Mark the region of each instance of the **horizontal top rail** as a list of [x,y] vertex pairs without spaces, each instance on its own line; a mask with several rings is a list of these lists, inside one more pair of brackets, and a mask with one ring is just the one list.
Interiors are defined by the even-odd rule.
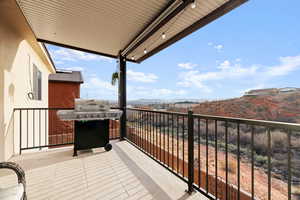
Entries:
[[[228,117],[209,115],[197,114],[193,114],[193,117],[201,118],[211,120],[215,120],[220,121],[237,123],[241,124],[245,124],[261,126],[265,126],[269,128],[274,128],[287,129],[295,131],[300,131],[300,124],[295,123],[291,123],[272,121],[263,120],[249,119],[242,118]],[[176,112],[162,111],[158,111],[145,109],[131,108],[127,108],[128,110],[139,111],[151,112],[155,113],[168,114],[173,114],[178,115],[185,116],[189,115],[186,113]]]
[[163,111],[151,110],[145,109],[131,108],[127,108],[127,110],[138,111],[150,112],[154,113],[167,114],[171,114],[183,116],[187,116],[188,115],[187,113],[177,112]]
[[[31,107],[33,108],[29,107],[31,108],[27,107],[23,107],[21,108],[14,108],[14,110],[72,110],[76,108],[72,107],[68,108],[52,107],[48,108],[42,107]],[[117,107],[111,107],[111,109],[120,109]]]
[[15,111],[22,110],[71,110],[75,108],[58,108],[60,107],[56,108],[47,108],[43,107],[39,108],[36,107],[32,108],[27,108],[23,107],[25,108],[14,108]]

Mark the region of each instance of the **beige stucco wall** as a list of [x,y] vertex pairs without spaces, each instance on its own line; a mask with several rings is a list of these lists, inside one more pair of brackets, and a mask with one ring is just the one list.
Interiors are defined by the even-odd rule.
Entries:
[[[43,62],[41,58],[32,47],[33,46],[16,31],[10,28],[4,24],[0,22],[0,100],[0,160],[6,160],[19,151],[19,130],[16,129],[17,125],[13,119],[19,119],[19,114],[13,112],[14,108],[35,107],[48,107],[48,77],[50,73],[49,67]],[[31,88],[30,80],[32,80],[32,66],[34,63],[42,73],[42,100],[40,101],[29,99],[27,93],[32,91]]]

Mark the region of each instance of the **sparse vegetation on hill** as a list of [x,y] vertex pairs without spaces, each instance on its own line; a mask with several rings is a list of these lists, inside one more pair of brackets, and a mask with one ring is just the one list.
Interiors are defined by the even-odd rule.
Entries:
[[[246,95],[239,98],[235,98],[226,100],[216,101],[209,101],[201,103],[193,108],[194,113],[212,115],[222,116],[243,118],[250,119],[257,119],[264,120],[285,122],[296,123],[300,123],[300,90],[298,90],[287,92],[280,92],[274,93],[274,89],[269,89],[273,92],[269,92],[265,88],[264,93],[255,95]],[[178,108],[176,111],[186,112],[186,110]]]
[[[217,101],[209,101],[201,103],[193,107],[194,113],[198,114],[253,119],[293,123],[300,123],[300,90],[293,88],[275,89],[268,89],[252,91],[239,98]],[[286,181],[288,176],[287,155],[288,146],[287,139],[287,131],[278,129],[271,129],[271,168],[273,177]],[[268,167],[268,142],[267,129],[264,127],[255,126],[254,141],[253,147],[254,151],[254,160],[256,167],[266,171]],[[294,131],[291,136],[292,156],[292,161],[293,165],[292,174],[293,192],[295,196],[299,197],[300,171],[300,133]],[[241,156],[247,160],[251,161],[251,126],[246,125],[240,126],[240,134]],[[232,123],[228,123],[228,129],[229,133],[228,138],[228,151],[234,155],[236,155],[237,146],[236,124]],[[224,141],[224,125],[221,121],[218,125],[218,132],[219,150],[224,151],[225,142]],[[213,147],[215,139],[214,132],[214,123],[209,121],[208,132],[208,144]],[[181,108],[173,108],[169,111],[187,112],[187,109]],[[201,122],[200,126],[204,129],[200,132],[205,132],[205,123]],[[205,141],[205,136],[201,135],[201,140]]]

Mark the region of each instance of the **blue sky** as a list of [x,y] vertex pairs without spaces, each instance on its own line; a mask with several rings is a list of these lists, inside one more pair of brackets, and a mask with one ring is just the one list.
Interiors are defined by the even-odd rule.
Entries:
[[[139,99],[143,98],[150,99],[183,99],[187,98],[206,99],[223,99],[241,96],[246,90],[273,87],[300,87],[300,26],[299,22],[300,14],[298,10],[300,6],[300,0],[279,1],[263,0],[250,0],[245,4],[196,32],[139,64],[128,63],[128,99]],[[93,98],[117,100],[117,89],[110,84],[111,75],[116,69],[116,60],[48,45],[48,47],[58,69],[70,69],[83,71],[85,82],[82,86],[80,95],[84,98]]]

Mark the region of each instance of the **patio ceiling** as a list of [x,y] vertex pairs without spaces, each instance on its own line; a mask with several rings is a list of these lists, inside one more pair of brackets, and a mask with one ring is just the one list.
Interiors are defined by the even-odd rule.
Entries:
[[120,53],[130,61],[140,62],[151,56],[191,33],[202,27],[247,1],[248,0],[158,0],[79,0],[75,1],[65,0],[16,0],[33,31],[38,41],[67,47],[88,52],[102,55],[117,58]]

